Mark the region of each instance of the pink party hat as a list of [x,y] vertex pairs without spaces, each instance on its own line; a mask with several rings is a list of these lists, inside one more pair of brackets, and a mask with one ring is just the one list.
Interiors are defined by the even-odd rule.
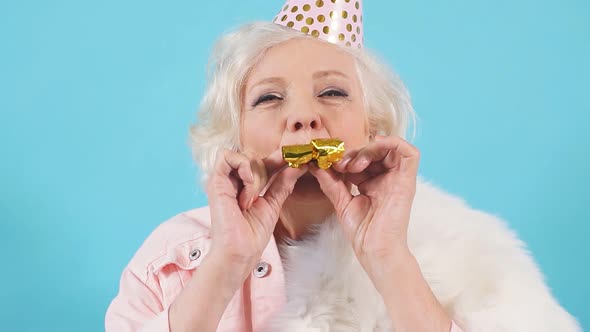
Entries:
[[307,34],[327,41],[338,45],[361,48],[364,41],[363,37],[362,16],[362,0],[287,0],[281,11],[277,15],[272,22],[292,28]]

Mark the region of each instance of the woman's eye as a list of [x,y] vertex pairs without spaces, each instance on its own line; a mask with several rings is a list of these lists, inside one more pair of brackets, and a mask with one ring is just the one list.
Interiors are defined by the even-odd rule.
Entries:
[[267,94],[262,96],[255,102],[253,106],[256,106],[262,103],[271,101],[276,100],[282,100],[284,99],[276,95],[271,94]]
[[338,90],[330,89],[332,90],[328,90],[320,94],[320,97],[348,97],[348,93],[347,95],[345,92]]

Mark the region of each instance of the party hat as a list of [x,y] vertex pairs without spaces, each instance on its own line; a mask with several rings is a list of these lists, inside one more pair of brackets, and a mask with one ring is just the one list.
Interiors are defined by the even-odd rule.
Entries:
[[277,15],[272,22],[292,28],[307,34],[327,41],[338,45],[361,48],[364,41],[363,37],[362,16],[362,0],[287,0],[281,11]]

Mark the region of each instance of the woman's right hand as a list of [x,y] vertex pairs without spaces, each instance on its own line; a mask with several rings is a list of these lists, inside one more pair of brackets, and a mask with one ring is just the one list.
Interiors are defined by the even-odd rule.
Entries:
[[[211,215],[211,226],[212,246],[209,254],[215,260],[231,267],[231,271],[235,272],[240,271],[240,283],[244,280],[260,258],[269,241],[279,217],[279,213],[284,202],[292,192],[296,182],[307,170],[306,164],[297,169],[285,166],[280,149],[265,158],[261,158],[248,153],[240,153],[224,149],[217,152],[215,167],[208,181],[207,190]],[[258,196],[273,175],[273,180],[263,196]]]

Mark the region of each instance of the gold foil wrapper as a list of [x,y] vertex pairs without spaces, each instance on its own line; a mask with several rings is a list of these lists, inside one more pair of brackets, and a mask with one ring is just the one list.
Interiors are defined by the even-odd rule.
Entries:
[[329,168],[333,163],[341,160],[344,154],[344,142],[336,138],[327,138],[325,139],[313,139],[310,144],[296,145],[288,145],[282,147],[282,155],[284,160],[287,161],[290,167],[297,168],[301,165],[315,160],[320,168],[325,169]]

